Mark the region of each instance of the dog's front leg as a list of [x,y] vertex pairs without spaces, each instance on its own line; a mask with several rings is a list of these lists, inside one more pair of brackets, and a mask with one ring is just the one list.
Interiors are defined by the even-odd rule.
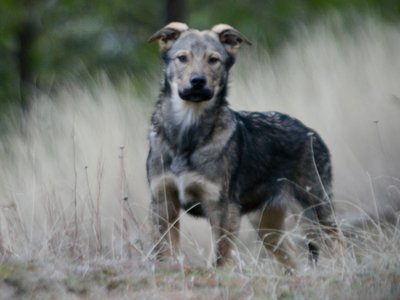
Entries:
[[240,226],[240,209],[236,204],[232,203],[215,202],[210,205],[207,205],[207,214],[211,225],[212,231],[216,245],[216,265],[221,266],[233,264],[233,259],[232,254],[236,236]]
[[164,261],[173,260],[179,251],[179,244],[180,240],[179,235],[179,209],[180,211],[178,196],[176,188],[168,180],[164,180],[159,184],[152,188],[152,200],[151,204],[150,215],[152,226],[152,236],[154,244],[154,250],[153,252],[159,260]]

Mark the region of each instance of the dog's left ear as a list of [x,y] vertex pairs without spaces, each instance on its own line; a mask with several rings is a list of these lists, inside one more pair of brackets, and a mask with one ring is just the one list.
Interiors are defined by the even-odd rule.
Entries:
[[172,22],[167,25],[155,33],[149,38],[148,42],[152,42],[156,40],[158,40],[159,41],[160,51],[163,52],[167,51],[171,48],[173,43],[178,39],[182,32],[186,31],[190,28],[184,23],[176,22]]
[[229,25],[225,24],[219,24],[212,27],[211,31],[215,32],[218,35],[221,42],[224,45],[227,52],[231,54],[231,55],[235,55],[237,51],[243,42],[249,45],[253,44],[243,35],[240,32]]

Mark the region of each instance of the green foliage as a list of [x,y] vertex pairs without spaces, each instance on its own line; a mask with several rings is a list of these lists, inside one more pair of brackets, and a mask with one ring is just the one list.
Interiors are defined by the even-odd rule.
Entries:
[[[147,37],[165,23],[166,18],[165,13],[166,1],[139,1],[115,0],[111,2],[103,0],[84,1],[74,0],[43,0],[29,1],[0,0],[0,110],[6,104],[21,102],[27,93],[27,99],[35,89],[50,92],[67,81],[88,80],[100,72],[105,72],[112,80],[117,82],[127,74],[133,74],[140,87],[147,74],[157,63],[157,47],[147,44]],[[185,7],[185,19],[192,27],[207,28],[216,23],[229,23],[238,28],[252,39],[264,45],[271,51],[278,49],[283,42],[289,39],[294,28],[322,17],[332,10],[351,15],[355,12],[369,11],[389,21],[396,20],[400,14],[400,2],[395,0],[298,0],[276,0],[264,1],[260,0],[232,1],[225,0],[213,1],[187,0]]]

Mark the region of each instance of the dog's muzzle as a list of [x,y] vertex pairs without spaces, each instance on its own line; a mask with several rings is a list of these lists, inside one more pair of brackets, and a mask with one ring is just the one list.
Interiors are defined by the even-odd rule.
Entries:
[[206,87],[207,82],[205,77],[200,75],[195,75],[191,77],[190,82],[190,87],[179,91],[179,95],[181,99],[188,101],[197,102],[201,102],[210,100],[213,96],[214,94],[212,90]]

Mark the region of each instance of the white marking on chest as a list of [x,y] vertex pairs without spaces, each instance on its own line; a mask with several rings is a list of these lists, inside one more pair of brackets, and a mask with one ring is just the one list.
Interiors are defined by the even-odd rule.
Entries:
[[190,202],[219,201],[222,188],[221,189],[221,184],[209,180],[200,174],[193,172],[186,172],[177,176],[172,173],[168,173],[154,178],[150,181],[150,187],[153,197],[170,197],[175,194],[178,195],[179,201],[182,205]]

